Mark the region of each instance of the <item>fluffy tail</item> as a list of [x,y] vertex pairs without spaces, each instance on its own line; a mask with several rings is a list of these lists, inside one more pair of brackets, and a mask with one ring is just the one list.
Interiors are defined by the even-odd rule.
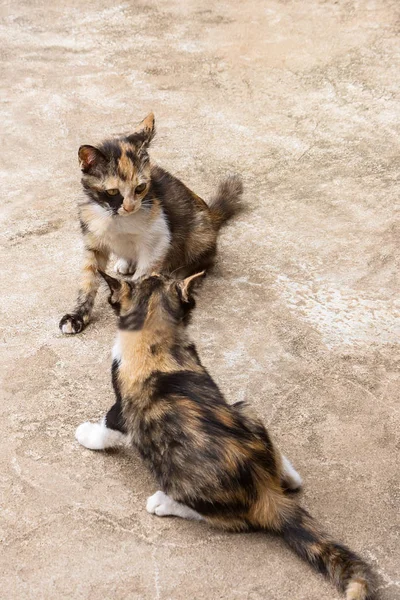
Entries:
[[242,207],[241,198],[243,191],[243,184],[241,178],[237,175],[232,175],[220,182],[215,196],[210,199],[208,203],[214,224],[217,230],[221,227],[221,225],[235,215]]
[[286,516],[280,531],[285,541],[301,558],[310,563],[312,567],[326,576],[342,591],[346,593],[346,600],[374,600],[374,577],[368,565],[358,556],[346,547],[333,541],[329,536],[324,533],[318,523],[303,509],[296,505],[292,505],[292,510]]

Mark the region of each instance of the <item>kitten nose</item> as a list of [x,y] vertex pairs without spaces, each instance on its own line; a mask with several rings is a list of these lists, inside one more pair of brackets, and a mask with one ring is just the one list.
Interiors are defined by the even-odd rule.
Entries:
[[130,198],[125,198],[123,202],[123,208],[124,208],[126,212],[130,213],[134,211],[136,206],[134,201],[129,199]]

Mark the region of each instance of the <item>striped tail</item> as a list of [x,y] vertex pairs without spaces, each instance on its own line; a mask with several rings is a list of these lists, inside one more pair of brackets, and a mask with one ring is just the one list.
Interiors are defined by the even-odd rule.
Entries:
[[285,513],[284,520],[279,532],[291,549],[316,570],[328,577],[341,591],[346,593],[346,600],[374,600],[374,576],[368,565],[358,556],[345,546],[334,541],[324,533],[319,525],[307,511],[296,505],[292,505],[289,511]]

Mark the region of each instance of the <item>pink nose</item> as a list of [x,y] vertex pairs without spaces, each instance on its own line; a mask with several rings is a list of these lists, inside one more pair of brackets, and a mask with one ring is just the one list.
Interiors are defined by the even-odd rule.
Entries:
[[123,204],[123,208],[124,208],[126,212],[130,213],[134,211],[135,207],[135,203],[134,202],[130,202],[126,200],[124,200]]

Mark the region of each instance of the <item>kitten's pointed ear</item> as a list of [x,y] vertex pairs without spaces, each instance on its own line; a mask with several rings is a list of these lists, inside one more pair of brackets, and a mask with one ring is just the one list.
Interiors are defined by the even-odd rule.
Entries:
[[101,275],[108,285],[112,293],[114,291],[119,291],[121,288],[121,283],[119,280],[112,277],[106,273],[98,269],[98,273]]
[[140,142],[142,148],[147,148],[154,137],[155,133],[155,120],[154,113],[150,112],[140,124],[137,129],[135,133],[127,138],[130,139],[134,142]]
[[181,281],[177,284],[180,292],[181,297],[184,302],[189,302],[191,296],[196,285],[201,282],[206,272],[202,271],[191,276]]
[[149,132],[153,132],[155,127],[155,119],[154,114],[155,113],[151,112],[143,119],[144,120],[140,123],[139,130],[144,130]]
[[78,153],[79,161],[81,169],[84,173],[88,173],[96,168],[106,164],[107,160],[103,153],[95,147],[88,145],[80,146]]

